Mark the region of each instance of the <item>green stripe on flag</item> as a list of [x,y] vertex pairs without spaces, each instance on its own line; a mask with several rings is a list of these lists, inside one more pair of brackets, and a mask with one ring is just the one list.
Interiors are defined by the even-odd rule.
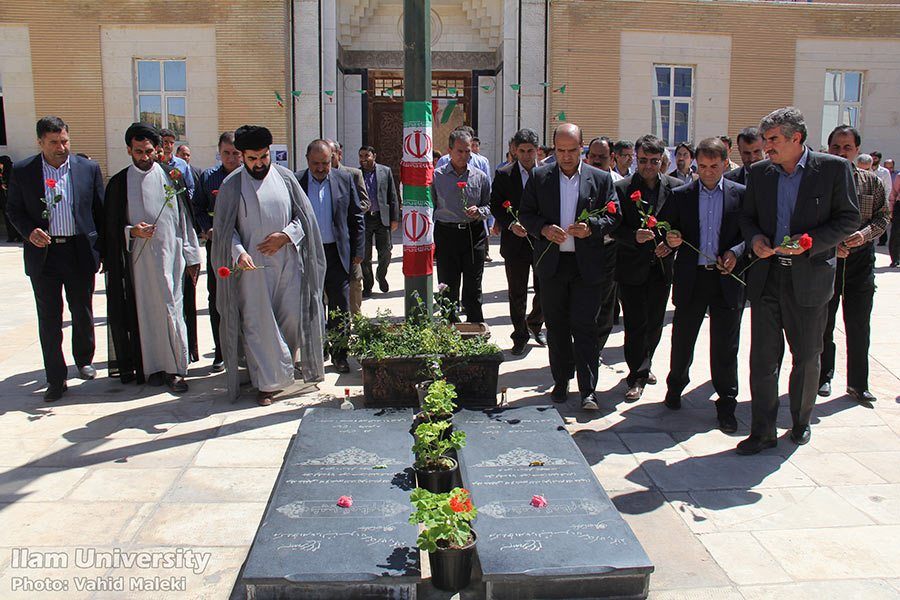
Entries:
[[421,102],[404,102],[403,109],[403,118],[405,127],[430,127],[432,124],[432,103],[429,101]]
[[430,187],[415,186],[409,185],[403,185],[403,202],[404,206],[416,206],[433,207],[432,200],[430,194]]

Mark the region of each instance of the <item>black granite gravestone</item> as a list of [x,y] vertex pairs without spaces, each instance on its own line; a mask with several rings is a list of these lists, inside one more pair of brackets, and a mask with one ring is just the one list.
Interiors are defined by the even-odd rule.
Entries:
[[[646,598],[653,566],[634,534],[613,505],[566,429],[557,411],[551,407],[525,407],[485,411],[462,411],[454,416],[454,426],[467,433],[467,446],[459,453],[463,479],[479,512],[473,526],[478,536],[478,553],[488,598],[525,600],[535,598]],[[548,504],[542,508],[531,506],[535,494],[544,497]]]
[[[407,522],[411,510],[409,495],[414,486],[410,433],[411,410],[377,409],[346,411],[317,407],[306,411],[288,454],[248,558],[243,577],[250,600],[365,598],[414,599],[416,584],[421,580],[416,542],[417,528]],[[352,497],[352,506],[345,508],[338,506],[340,496]]]

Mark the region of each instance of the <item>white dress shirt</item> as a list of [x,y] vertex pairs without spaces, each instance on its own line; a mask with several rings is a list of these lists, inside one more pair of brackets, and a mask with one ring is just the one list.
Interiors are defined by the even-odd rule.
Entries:
[[[560,167],[560,227],[564,230],[575,223],[576,214],[580,181],[581,167],[582,163],[579,160],[577,172],[570,178],[566,176]],[[566,239],[560,246],[560,252],[575,252],[575,248],[574,237],[569,235]]]

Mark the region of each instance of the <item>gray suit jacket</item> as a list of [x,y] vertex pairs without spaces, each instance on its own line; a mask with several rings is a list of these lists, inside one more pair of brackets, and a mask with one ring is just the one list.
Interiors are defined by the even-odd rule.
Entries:
[[[352,175],[346,171],[332,168],[328,176],[332,201],[332,225],[338,252],[342,264],[347,273],[350,273],[351,258],[364,258],[364,236],[365,226],[363,213],[357,193],[357,187],[354,183]],[[303,192],[307,194],[310,176],[308,168],[295,174]]]
[[389,227],[391,222],[400,222],[400,210],[399,199],[391,168],[377,163],[375,167],[377,191],[377,196],[381,221],[384,226]]
[[370,202],[361,169],[340,164],[338,168],[351,174],[356,187],[360,205],[362,210],[364,213],[369,210]]

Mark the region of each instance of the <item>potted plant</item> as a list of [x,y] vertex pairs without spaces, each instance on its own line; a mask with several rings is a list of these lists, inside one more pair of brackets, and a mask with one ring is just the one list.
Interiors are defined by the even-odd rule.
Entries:
[[465,444],[465,432],[455,431],[448,436],[444,433],[452,424],[448,421],[437,421],[435,422],[423,422],[415,428],[413,451],[416,457],[414,465],[416,473],[418,485],[435,493],[440,493],[448,491],[453,488],[459,477],[459,469],[457,461],[446,454],[452,450],[460,450]]
[[458,487],[447,493],[433,493],[421,488],[416,488],[411,494],[410,499],[415,510],[410,516],[409,523],[422,525],[422,530],[416,543],[420,549],[428,552],[432,576],[432,584],[439,589],[450,591],[458,591],[468,586],[471,580],[472,565],[476,544],[476,536],[469,522],[477,516],[477,509],[473,506],[468,490]]

